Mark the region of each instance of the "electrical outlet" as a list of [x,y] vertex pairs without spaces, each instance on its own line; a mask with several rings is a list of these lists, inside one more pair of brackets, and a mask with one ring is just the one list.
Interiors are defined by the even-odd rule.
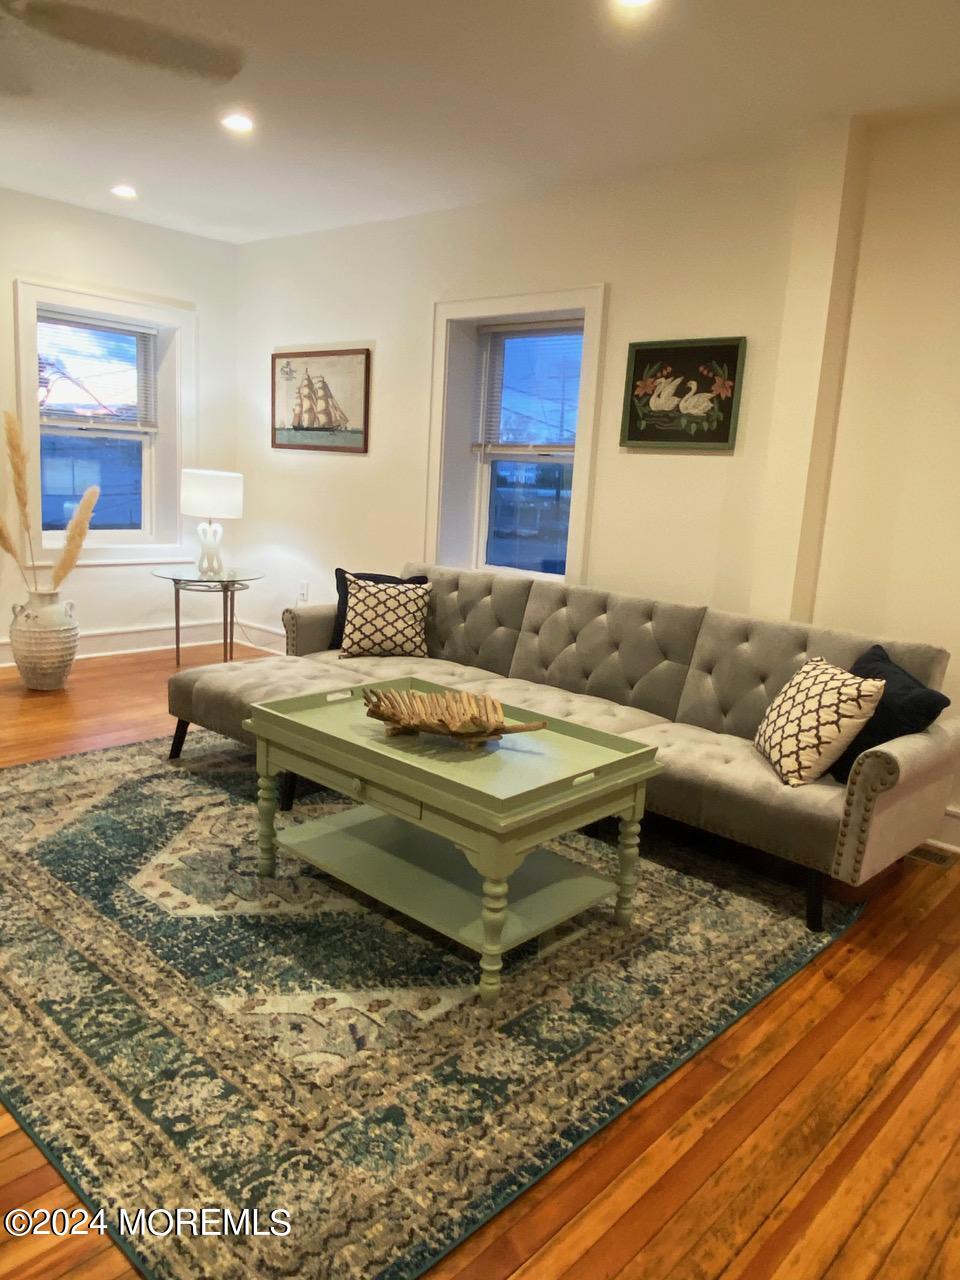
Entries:
[[309,582],[305,580],[301,580],[298,598],[298,603],[305,604],[309,601]]

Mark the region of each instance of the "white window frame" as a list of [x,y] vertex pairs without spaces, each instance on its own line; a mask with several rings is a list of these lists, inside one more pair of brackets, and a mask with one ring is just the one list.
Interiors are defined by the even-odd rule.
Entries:
[[[476,450],[467,476],[462,460],[476,436],[477,406],[470,403],[476,393],[480,327],[575,319],[583,324],[583,348],[567,548],[565,581],[575,583],[587,581],[597,414],[599,410],[606,286],[598,284],[575,289],[493,298],[437,303],[434,309],[434,339],[424,556],[428,559],[499,572],[520,572],[557,581],[560,575],[485,565],[487,507],[489,500],[489,467]],[[469,479],[469,495],[464,498],[464,483],[456,500],[443,500],[450,481]],[[532,446],[531,459],[544,451]],[[471,340],[477,352],[471,357]]]
[[[576,475],[576,445],[571,449],[557,449],[545,444],[537,445],[497,448],[493,446],[477,447],[478,475],[476,485],[476,527],[474,537],[474,567],[492,571],[510,570],[511,566],[488,564],[485,558],[489,537],[490,506],[493,463],[503,460],[524,462],[559,461],[572,463]],[[501,329],[512,334],[533,333],[568,328],[582,333],[583,325],[581,317],[572,319],[530,320],[516,320],[493,326],[483,325],[478,327],[478,334],[482,336],[484,348],[480,402],[478,406],[481,428],[486,413],[490,391],[490,368],[488,334],[491,329]],[[547,578],[558,578],[562,576],[541,570],[533,571]],[[568,519],[568,551],[570,523]],[[521,568],[520,572],[532,572]]]
[[15,285],[18,386],[18,406],[30,458],[29,493],[32,526],[31,535],[38,568],[48,567],[48,555],[63,546],[64,530],[42,530],[40,459],[40,411],[37,394],[38,378],[37,328],[38,310],[49,309],[92,323],[99,321],[156,331],[156,430],[87,427],[43,427],[67,435],[135,437],[143,441],[143,518],[141,530],[90,530],[79,565],[162,563],[184,558],[178,497],[180,470],[196,459],[196,319],[193,307],[158,303],[151,299],[102,294],[21,279]]

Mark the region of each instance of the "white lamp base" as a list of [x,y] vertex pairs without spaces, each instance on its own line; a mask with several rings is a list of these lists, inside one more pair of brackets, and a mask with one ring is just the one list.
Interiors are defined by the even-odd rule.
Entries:
[[198,525],[197,530],[200,546],[200,554],[197,565],[198,571],[202,576],[213,578],[223,576],[223,563],[220,551],[223,535],[223,528],[220,523],[209,521],[203,521]]

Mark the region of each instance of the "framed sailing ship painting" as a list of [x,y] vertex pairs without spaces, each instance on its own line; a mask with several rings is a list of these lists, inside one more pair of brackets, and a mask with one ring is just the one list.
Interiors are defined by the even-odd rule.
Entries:
[[734,450],[746,343],[745,337],[636,342],[629,345],[620,443],[622,448],[727,451]]
[[369,391],[371,353],[369,348],[275,352],[272,357],[272,444],[274,448],[302,449],[341,453],[366,453],[368,448]]

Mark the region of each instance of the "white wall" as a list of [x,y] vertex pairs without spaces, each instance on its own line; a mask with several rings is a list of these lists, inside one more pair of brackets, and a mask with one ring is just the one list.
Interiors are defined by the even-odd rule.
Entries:
[[[314,600],[332,599],[335,565],[391,569],[423,554],[433,309],[435,302],[549,291],[607,282],[609,299],[586,580],[598,585],[742,609],[749,605],[753,494],[765,461],[793,204],[792,169],[785,159],[650,174],[646,179],[550,200],[462,210],[248,245],[241,250],[238,355],[241,432],[238,462],[248,479],[249,501],[243,528],[248,554],[270,566],[270,582],[252,593],[245,613],[274,624],[305,578]],[[730,456],[701,456],[621,451],[618,445],[627,344],[634,340],[741,334],[749,339],[737,450]],[[269,368],[272,349],[366,344],[373,347],[370,454],[356,457],[270,450]]]
[[[6,303],[0,307],[0,407],[14,409],[17,405],[13,299],[15,278],[22,277],[52,285],[81,287],[110,294],[191,305],[196,311],[198,352],[198,465],[231,467],[235,454],[236,400],[236,247],[217,242],[0,189],[0,284]],[[124,567],[80,567],[70,578],[64,593],[75,600],[86,651],[101,650],[117,643],[167,643],[172,622],[172,587],[151,577],[149,566],[132,565]],[[6,556],[0,564],[0,661],[11,660],[6,638],[12,603],[24,597],[22,582]],[[191,599],[185,604],[184,619],[213,618],[211,601]],[[0,481],[0,499],[12,524],[12,496],[5,481]],[[120,633],[118,637],[88,634],[103,631]],[[160,629],[131,633],[136,628]]]
[[945,688],[960,709],[960,413],[957,374],[960,345],[960,114],[881,126],[872,131],[868,161],[866,205],[815,612],[818,620],[875,634],[925,640],[950,648],[954,656]]
[[[960,506],[952,494],[960,456],[952,370],[960,329],[960,115],[873,126],[863,181],[863,230],[835,437],[816,459],[812,418],[830,407],[823,394],[844,339],[828,316],[848,304],[860,216],[842,226],[851,172],[840,121],[779,158],[649,174],[642,180],[545,200],[463,210],[235,247],[0,190],[0,262],[9,304],[0,310],[0,405],[15,404],[12,281],[18,276],[193,304],[198,314],[200,465],[238,466],[247,475],[247,518],[227,536],[270,576],[242,599],[242,615],[274,628],[304,579],[314,600],[332,599],[334,565],[394,568],[423,554],[433,309],[437,302],[607,284],[609,298],[586,579],[599,585],[783,616],[794,598],[803,539],[821,559],[811,581],[817,622],[944,644],[960,655]],[[627,452],[618,448],[625,349],[633,339],[743,334],[749,337],[738,446],[731,457]],[[272,450],[269,441],[270,353],[276,349],[327,345],[372,346],[371,452],[366,458]],[[142,567],[79,569],[70,583],[85,631],[164,625],[171,619],[170,589]],[[21,593],[6,564],[0,568],[0,613]],[[790,415],[797,386],[807,398],[801,447]],[[960,656],[949,673],[948,691],[960,700]],[[213,618],[208,601],[193,602],[191,616]],[[829,205],[834,231],[824,234],[823,216]],[[795,340],[780,341],[792,315]],[[838,271],[842,237],[848,261]]]

